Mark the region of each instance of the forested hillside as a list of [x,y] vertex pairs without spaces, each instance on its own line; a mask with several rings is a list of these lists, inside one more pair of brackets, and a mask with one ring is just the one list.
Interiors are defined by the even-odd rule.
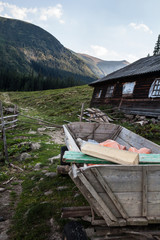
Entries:
[[38,90],[54,88],[60,88],[70,86],[79,85],[93,81],[96,77],[84,62],[73,54],[67,49],[52,35],[41,28],[31,24],[18,20],[4,18],[0,17],[0,56],[1,54],[0,63],[0,89],[5,90]]

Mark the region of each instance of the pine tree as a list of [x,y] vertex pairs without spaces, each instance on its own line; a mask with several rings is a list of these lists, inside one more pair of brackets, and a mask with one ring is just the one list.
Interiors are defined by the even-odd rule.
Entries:
[[159,55],[160,53],[160,33],[158,36],[158,39],[156,43],[154,48],[153,55]]

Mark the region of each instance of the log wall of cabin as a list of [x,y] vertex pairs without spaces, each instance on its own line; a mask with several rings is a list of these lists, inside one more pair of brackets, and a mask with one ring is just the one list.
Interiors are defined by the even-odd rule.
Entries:
[[[140,114],[151,116],[160,116],[160,98],[148,98],[148,96],[149,90],[153,82],[156,78],[160,78],[160,74],[156,75],[152,74],[152,75],[143,76],[143,75],[135,77],[125,78],[121,79],[117,81],[112,80],[108,81],[105,83],[97,84],[97,85],[94,89],[94,90],[91,102],[91,106],[102,105],[107,105],[109,104],[120,107],[121,110],[127,113]],[[133,94],[131,96],[125,97],[127,96],[122,96],[122,87],[124,83],[128,82],[132,82],[135,81],[136,83]],[[107,89],[109,85],[115,85],[113,96],[109,98],[106,98],[105,96]],[[102,90],[102,93],[100,98],[95,98],[96,92],[100,90]]]

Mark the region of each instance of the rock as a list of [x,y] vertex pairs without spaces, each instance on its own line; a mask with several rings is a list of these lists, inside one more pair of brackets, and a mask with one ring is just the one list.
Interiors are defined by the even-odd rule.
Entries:
[[29,134],[36,134],[38,132],[30,130],[28,133]]
[[139,124],[142,126],[149,123],[148,122],[147,120],[145,121],[138,121],[134,123]]
[[62,191],[68,189],[68,187],[66,186],[61,186],[57,188],[57,190]]
[[0,188],[0,193],[5,191],[7,189],[3,188]]
[[133,120],[134,116],[134,115],[125,114],[124,116],[130,120]]
[[51,190],[48,191],[43,194],[46,196],[53,194],[53,191]]
[[50,162],[50,164],[53,164],[54,160],[59,159],[60,159],[60,154],[58,155],[48,159]]
[[60,158],[60,154],[58,155],[48,159],[50,161],[55,159],[59,159]]
[[42,164],[40,163],[36,163],[35,167],[34,165],[34,170],[40,170]]
[[31,155],[27,153],[22,153],[19,158],[21,162],[22,161],[23,161],[27,159],[31,158]]
[[74,196],[74,198],[76,198],[80,196],[80,193],[76,193]]
[[153,122],[153,124],[157,123],[157,120],[155,118],[151,118],[150,120],[152,124]]
[[38,142],[36,143],[32,143],[31,145],[31,149],[34,150],[38,150],[41,146]]
[[48,171],[46,170],[42,170],[42,173],[46,173]]
[[42,132],[46,131],[46,128],[38,128],[37,130],[38,132]]
[[45,176],[52,178],[56,177],[57,175],[57,173],[55,172],[49,172],[45,173]]

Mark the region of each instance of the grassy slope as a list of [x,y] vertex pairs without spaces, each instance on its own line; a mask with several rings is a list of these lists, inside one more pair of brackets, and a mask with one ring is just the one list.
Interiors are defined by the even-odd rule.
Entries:
[[[60,149],[62,145],[54,143],[47,134],[40,134],[37,129],[44,126],[36,125],[35,121],[19,116],[19,121],[16,130],[7,130],[7,141],[10,161],[21,168],[25,169],[24,173],[13,173],[12,169],[6,166],[1,164],[0,177],[0,186],[2,186],[2,182],[10,178],[14,175],[15,179],[14,180],[9,188],[12,192],[11,196],[12,202],[12,207],[15,208],[15,214],[13,220],[13,225],[10,232],[10,240],[19,240],[23,239],[28,240],[33,240],[47,239],[51,230],[50,220],[53,216],[60,227],[60,233],[65,222],[61,217],[61,208],[65,206],[78,206],[87,204],[85,200],[69,177],[57,176],[53,178],[45,176],[43,171],[52,172],[56,172],[56,167],[59,163],[59,159],[53,160],[53,164],[49,164],[48,158],[56,156],[60,153]],[[85,101],[85,106],[88,108],[93,89],[87,86],[57,90],[52,90],[40,92],[20,92],[0,93],[0,100],[9,100],[13,103],[17,103],[20,109],[21,106],[21,113],[43,119],[53,123],[64,124],[64,119],[70,121],[78,121],[77,114],[80,114],[81,107],[81,103]],[[23,190],[17,206],[15,206],[14,202],[18,197],[14,189],[14,185],[20,180],[23,180],[22,186]],[[31,158],[24,161],[19,161],[18,157],[21,153],[26,151],[31,154]],[[29,142],[38,142],[42,145],[39,150],[30,151]],[[41,169],[37,171],[33,169],[35,164],[41,162]],[[49,190],[53,192],[49,195],[43,194]],[[60,191],[58,187],[63,187],[64,186],[67,188]],[[2,152],[2,144],[0,144],[0,152]],[[54,135],[54,130],[51,131]]]
[[[52,142],[49,136],[45,134],[41,134],[36,130],[42,126],[35,125],[33,121],[20,116],[16,131],[11,130],[7,132],[7,138],[10,160],[15,164],[25,169],[24,173],[19,173],[17,172],[13,174],[12,169],[8,169],[7,165],[1,166],[0,181],[0,186],[2,181],[9,179],[12,175],[16,176],[10,188],[12,191],[12,199],[17,197],[14,191],[14,184],[20,180],[23,180],[23,191],[20,197],[17,208],[12,200],[13,206],[16,210],[10,235],[10,240],[33,240],[48,239],[48,235],[51,229],[49,220],[53,217],[60,226],[60,232],[65,222],[65,221],[60,218],[61,212],[61,208],[64,206],[75,206],[86,205],[86,202],[73,183],[68,177],[57,176],[52,179],[44,175],[44,169],[48,172],[55,172],[59,159],[53,161],[53,163],[49,165],[48,158],[58,155],[60,152],[61,145]],[[11,101],[21,107],[21,111],[23,114],[32,116],[46,120],[54,123],[63,124],[64,120],[71,121],[78,121],[77,113],[80,115],[81,103],[85,101],[85,107],[88,107],[91,97],[93,89],[87,86],[81,86],[72,88],[55,90],[51,90],[39,92],[20,92],[0,93],[0,99],[3,100],[9,95]],[[132,125],[124,121],[124,115],[118,113],[114,116],[119,118],[119,123],[152,140],[160,144],[160,125],[147,124],[143,127]],[[23,142],[40,142],[41,148],[38,150],[31,151],[28,144],[18,145]],[[25,152],[28,151],[31,155],[30,159],[20,162],[17,158],[21,152]],[[33,168],[37,162],[41,162],[41,166],[40,170],[34,172]],[[52,194],[48,195],[43,194],[49,190],[52,190]],[[61,191],[57,188],[63,186],[68,187]],[[30,130],[35,131],[35,133],[30,134]],[[23,122],[28,121],[29,123]]]

